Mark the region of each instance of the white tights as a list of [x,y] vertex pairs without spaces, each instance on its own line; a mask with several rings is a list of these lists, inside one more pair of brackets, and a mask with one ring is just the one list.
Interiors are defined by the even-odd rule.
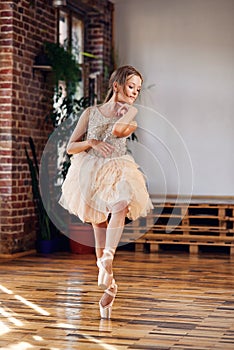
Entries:
[[111,207],[111,217],[109,223],[105,222],[98,224],[93,224],[94,233],[96,250],[96,255],[99,259],[103,254],[103,249],[110,250],[115,252],[122,235],[124,227],[125,218],[128,211],[127,203],[125,201],[121,201]]
[[[98,224],[93,224],[96,252],[97,259],[101,258],[103,254],[104,248],[106,251],[110,251],[114,254],[122,235],[124,227],[125,218],[128,211],[127,203],[125,201],[121,201],[114,205],[111,209],[111,217],[109,223],[105,222]],[[107,305],[111,302],[112,298],[109,294],[105,293],[104,292],[101,302],[103,306]],[[106,270],[110,273],[112,273],[112,263],[105,266]]]

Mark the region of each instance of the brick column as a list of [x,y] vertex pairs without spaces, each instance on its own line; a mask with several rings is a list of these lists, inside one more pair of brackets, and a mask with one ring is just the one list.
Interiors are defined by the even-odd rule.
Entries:
[[13,19],[12,17],[13,11],[8,4],[1,2],[0,5],[1,29],[0,46],[0,73],[1,77],[0,88],[0,131],[1,135],[0,140],[0,193],[1,197],[0,204],[0,227],[1,231],[0,242],[0,253],[3,249],[4,234],[9,228],[7,217],[10,221],[12,214],[12,208],[6,204],[11,201],[12,195],[11,191],[12,183],[11,170],[12,172],[12,110],[12,91],[13,77],[12,73],[13,69]]
[[37,0],[35,4],[31,1],[9,1],[1,0],[0,7],[1,24],[0,51],[0,72],[1,76],[0,91],[0,119],[1,125],[0,158],[0,194],[1,198],[0,207],[1,222],[0,227],[0,254],[10,254],[34,248],[35,240],[35,221],[36,221],[34,204],[32,199],[31,182],[25,155],[24,147],[28,145],[29,135],[34,139],[38,152],[39,159],[51,128],[45,121],[45,117],[51,105],[51,99],[47,96],[52,96],[52,92],[44,81],[40,72],[36,72],[34,77],[32,68],[35,56],[38,52],[43,42],[47,40],[55,41],[56,20],[55,9],[43,1]]

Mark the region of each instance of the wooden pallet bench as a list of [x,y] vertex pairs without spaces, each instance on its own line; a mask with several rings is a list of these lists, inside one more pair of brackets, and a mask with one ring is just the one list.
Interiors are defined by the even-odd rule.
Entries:
[[153,236],[149,234],[147,237],[138,239],[136,243],[137,245],[136,250],[140,250],[144,249],[144,245],[147,244],[149,245],[149,250],[152,252],[158,252],[161,246],[166,244],[179,245],[185,245],[189,246],[189,253],[198,253],[199,247],[204,246],[215,246],[230,247],[230,255],[234,255],[234,238],[226,236],[225,237],[219,236],[214,237],[208,236],[192,235],[162,234],[164,235],[156,234],[158,235],[153,234]]
[[141,218],[126,226],[124,232],[122,242],[135,242],[136,250],[143,250],[146,244],[150,247],[150,251],[158,251],[161,246],[166,245],[188,245],[190,253],[198,253],[199,247],[204,246],[230,247],[230,255],[234,255],[234,199],[232,203],[194,203],[193,200],[189,204],[185,203],[172,202],[162,203],[154,203],[154,208],[150,214],[145,218]]

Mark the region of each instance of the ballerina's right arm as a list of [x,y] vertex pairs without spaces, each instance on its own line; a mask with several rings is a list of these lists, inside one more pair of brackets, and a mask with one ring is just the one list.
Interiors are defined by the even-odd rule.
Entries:
[[117,137],[128,137],[131,133],[135,131],[137,127],[137,124],[133,117],[135,117],[137,113],[137,109],[135,107],[131,106],[127,111],[114,125],[112,130],[112,134]]
[[102,154],[105,158],[107,156],[113,151],[114,147],[106,142],[94,139],[89,139],[82,141],[82,139],[86,132],[88,128],[89,116],[90,112],[90,108],[87,108],[82,114],[80,117],[75,129],[72,134],[68,143],[66,150],[69,155],[70,155],[82,152],[92,148],[96,150]]

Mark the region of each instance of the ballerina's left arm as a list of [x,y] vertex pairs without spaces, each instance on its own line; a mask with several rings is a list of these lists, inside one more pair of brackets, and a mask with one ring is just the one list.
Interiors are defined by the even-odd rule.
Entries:
[[137,123],[134,119],[137,113],[137,109],[135,107],[131,106],[126,114],[123,115],[114,125],[112,130],[112,134],[117,137],[127,137],[131,135],[136,129],[137,127]]

